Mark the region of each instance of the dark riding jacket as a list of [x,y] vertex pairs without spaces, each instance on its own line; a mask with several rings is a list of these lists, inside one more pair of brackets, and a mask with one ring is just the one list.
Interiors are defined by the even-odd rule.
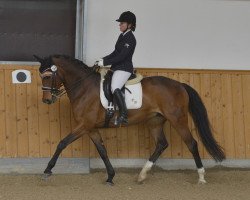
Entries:
[[103,62],[104,66],[109,65],[111,65],[111,70],[115,71],[118,70],[126,71],[132,73],[133,71],[133,67],[132,56],[133,56],[136,45],[136,40],[134,35],[132,31],[128,31],[124,36],[123,33],[121,33],[117,41],[115,46],[115,50],[109,55],[104,57],[103,60]]

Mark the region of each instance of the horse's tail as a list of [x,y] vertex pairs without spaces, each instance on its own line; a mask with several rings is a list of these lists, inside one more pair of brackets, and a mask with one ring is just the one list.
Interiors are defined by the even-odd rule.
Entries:
[[195,125],[198,130],[199,135],[206,149],[209,153],[214,159],[216,161],[221,161],[226,158],[222,148],[216,141],[213,136],[210,125],[207,113],[207,111],[198,93],[190,86],[184,83],[182,83],[187,92],[189,96],[189,111],[193,119]]

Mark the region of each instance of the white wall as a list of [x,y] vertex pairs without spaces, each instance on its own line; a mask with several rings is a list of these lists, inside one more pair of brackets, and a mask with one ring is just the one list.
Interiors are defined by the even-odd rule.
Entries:
[[137,45],[134,57],[134,65],[137,67],[170,68],[193,68],[216,69],[241,69],[250,70],[250,1],[218,0],[86,0],[85,39],[84,47],[85,59],[88,65],[93,65],[94,61],[110,53],[114,48],[115,43],[120,33],[118,23],[115,21],[123,11],[129,10],[135,13],[137,17],[137,30],[134,32],[137,39]]

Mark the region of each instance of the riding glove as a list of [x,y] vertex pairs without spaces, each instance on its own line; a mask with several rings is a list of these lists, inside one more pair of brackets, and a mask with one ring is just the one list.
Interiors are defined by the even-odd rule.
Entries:
[[103,67],[105,65],[103,63],[103,59],[99,59],[96,63],[98,66]]

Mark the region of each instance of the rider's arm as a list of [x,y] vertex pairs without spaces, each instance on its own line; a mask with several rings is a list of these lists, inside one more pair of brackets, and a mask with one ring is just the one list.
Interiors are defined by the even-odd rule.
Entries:
[[[103,59],[108,59],[106,60],[114,58],[117,54],[117,50],[115,49],[112,53],[102,58]],[[115,47],[121,38],[122,36],[122,34],[120,34],[117,41]]]
[[104,66],[109,65],[115,64],[120,62],[124,60],[128,55],[134,51],[136,44],[136,42],[134,38],[130,37],[131,38],[126,38],[128,39],[124,41],[123,44],[122,50],[114,56],[112,57],[107,58],[105,57],[103,58],[103,62]]
[[116,51],[115,49],[112,53],[102,58],[105,59],[110,59],[114,57],[115,57],[116,53]]

